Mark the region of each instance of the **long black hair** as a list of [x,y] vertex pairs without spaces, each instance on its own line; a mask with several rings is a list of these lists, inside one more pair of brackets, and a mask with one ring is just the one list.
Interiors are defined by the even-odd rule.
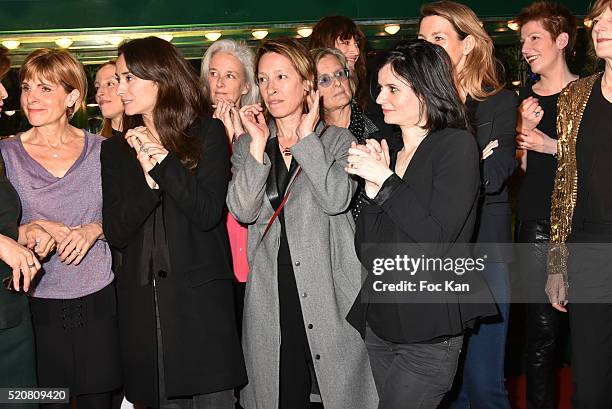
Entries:
[[393,73],[410,86],[420,102],[420,115],[425,114],[427,118],[424,128],[432,132],[441,129],[448,128],[469,129],[468,114],[465,106],[460,99],[454,80],[454,70],[450,59],[446,51],[441,47],[421,39],[417,39],[400,43],[391,50],[383,61],[381,67],[389,64]]
[[[188,130],[199,118],[210,116],[212,112],[211,106],[208,98],[203,91],[200,80],[192,66],[185,60],[176,47],[164,40],[154,37],[148,37],[129,41],[120,46],[117,53],[124,56],[129,71],[140,79],[155,81],[158,86],[157,100],[153,117],[156,129],[160,136],[163,147],[176,154],[183,164],[191,169],[197,165],[201,153],[196,140],[188,136]],[[124,129],[129,129],[143,124],[141,114],[132,116],[124,116]]]

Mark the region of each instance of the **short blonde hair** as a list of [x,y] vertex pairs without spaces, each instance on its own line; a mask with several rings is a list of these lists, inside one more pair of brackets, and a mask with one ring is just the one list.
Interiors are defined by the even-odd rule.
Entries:
[[465,65],[462,72],[456,74],[460,86],[476,100],[482,100],[495,94],[503,88],[503,84],[499,78],[498,71],[504,68],[494,55],[494,46],[493,41],[481,25],[477,16],[468,6],[453,1],[444,0],[423,5],[420,19],[430,16],[439,16],[450,22],[458,36],[462,40],[471,35],[475,41],[474,48],[467,57]]
[[78,110],[82,108],[86,99],[87,87],[87,78],[83,67],[69,51],[62,49],[50,49],[46,48],[36,50],[27,56],[19,72],[19,79],[20,83],[33,78],[39,78],[44,79],[62,86],[66,93],[69,93],[76,89],[80,94],[80,98],[71,106],[66,109],[66,115],[71,118]]

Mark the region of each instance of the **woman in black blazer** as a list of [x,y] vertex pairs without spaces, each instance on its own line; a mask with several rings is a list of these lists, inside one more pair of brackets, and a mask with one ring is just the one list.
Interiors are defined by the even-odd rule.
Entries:
[[[436,408],[453,381],[465,331],[479,317],[496,313],[487,290],[480,284],[477,273],[470,277],[472,291],[461,294],[449,292],[441,295],[419,290],[400,294],[379,292],[377,281],[390,275],[377,275],[371,267],[376,257],[394,258],[389,249],[404,250],[395,245],[421,246],[429,257],[449,257],[464,243],[469,242],[474,226],[479,185],[479,156],[476,143],[467,130],[467,114],[454,86],[451,62],[442,48],[419,40],[396,46],[377,75],[381,89],[377,101],[381,106],[387,123],[397,125],[402,129],[403,148],[390,154],[385,140],[381,145],[370,139],[365,146],[354,145],[349,151],[347,172],[365,178],[363,209],[357,223],[355,245],[364,268],[371,270],[347,318],[364,336],[379,395],[381,409],[404,408],[408,401],[411,408]],[[419,284],[422,276],[435,280],[458,279],[452,272],[430,274],[419,270],[412,280],[409,273],[400,272],[390,277]],[[479,290],[485,290],[479,303],[464,303]],[[374,249],[366,247],[370,244],[383,244]]]
[[504,383],[505,346],[510,302],[509,263],[513,257],[508,245],[499,245],[495,243],[511,243],[511,212],[507,184],[517,165],[514,140],[517,114],[518,98],[514,92],[504,89],[497,70],[499,63],[493,55],[493,42],[481,25],[475,13],[467,6],[451,1],[440,1],[424,5],[421,10],[419,37],[443,47],[450,56],[455,68],[457,86],[461,97],[467,106],[471,126],[480,151],[481,182],[477,221],[473,242],[478,243],[477,248],[488,256],[483,274],[498,305],[501,318],[484,323],[466,339],[463,385],[452,409],[482,408],[511,409]]
[[223,124],[210,118],[210,104],[201,90],[195,72],[170,43],[154,37],[131,41],[121,46],[116,66],[119,81],[118,92],[125,106],[124,135],[116,135],[103,142],[101,155],[104,202],[104,232],[110,244],[120,249],[123,255],[122,264],[117,274],[120,336],[127,399],[138,404],[155,407],[189,407],[193,404],[200,408],[233,408],[233,388],[246,383],[246,374],[234,317],[232,277],[228,240],[222,220],[229,175],[229,152]]

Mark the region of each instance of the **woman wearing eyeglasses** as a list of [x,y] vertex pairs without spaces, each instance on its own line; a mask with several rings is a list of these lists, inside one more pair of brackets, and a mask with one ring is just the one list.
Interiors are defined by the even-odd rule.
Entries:
[[[379,129],[374,123],[363,111],[354,98],[356,87],[356,83],[351,75],[347,58],[340,50],[333,48],[320,48],[310,51],[316,64],[318,88],[322,98],[322,110],[323,119],[326,124],[348,129],[357,140],[358,144],[365,144],[368,138],[379,139],[383,137]],[[361,203],[357,196],[351,208],[354,218],[358,216]]]

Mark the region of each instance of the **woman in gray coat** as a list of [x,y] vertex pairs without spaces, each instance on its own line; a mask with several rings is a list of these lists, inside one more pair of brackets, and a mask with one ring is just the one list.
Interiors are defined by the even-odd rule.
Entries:
[[315,66],[307,50],[296,40],[282,39],[267,42],[259,48],[256,59],[256,79],[268,113],[274,119],[267,124],[263,107],[257,104],[243,107],[239,112],[247,134],[240,138],[234,147],[232,162],[233,177],[229,187],[227,203],[230,211],[237,220],[249,224],[248,243],[249,276],[246,289],[243,329],[243,344],[249,381],[241,396],[242,405],[247,409],[308,409],[312,391],[319,394],[326,409],[376,409],[378,400],[366,351],[358,333],[346,322],[345,317],[360,288],[360,265],[353,246],[354,226],[348,208],[357,185],[344,171],[348,149],[354,139],[348,130],[319,124],[319,93],[315,89]]

